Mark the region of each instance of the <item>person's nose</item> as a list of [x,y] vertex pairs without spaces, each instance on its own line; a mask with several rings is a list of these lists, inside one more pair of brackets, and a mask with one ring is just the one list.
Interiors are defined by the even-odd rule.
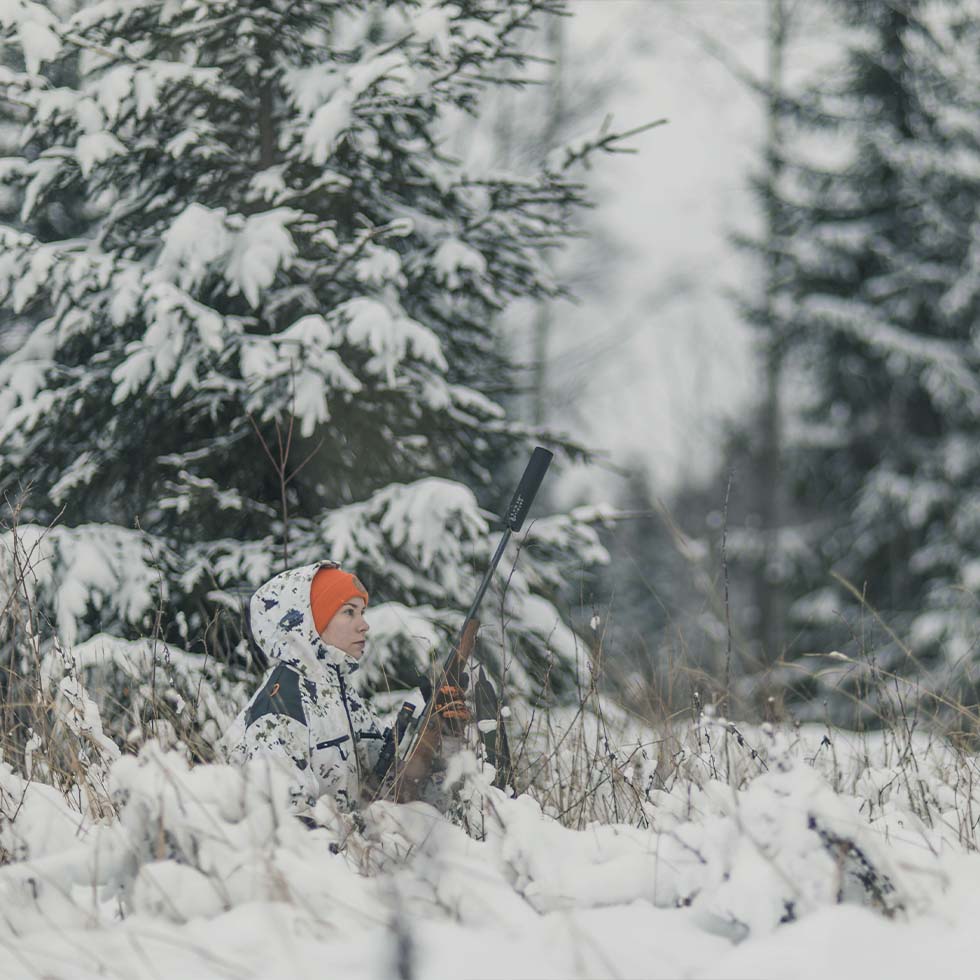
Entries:
[[367,621],[362,616],[360,621],[359,628],[360,632],[366,635],[369,631],[370,627]]

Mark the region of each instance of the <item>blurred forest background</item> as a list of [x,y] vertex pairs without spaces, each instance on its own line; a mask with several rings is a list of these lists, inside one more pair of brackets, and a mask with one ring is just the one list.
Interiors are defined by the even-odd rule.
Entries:
[[[452,630],[529,445],[556,448],[564,469],[549,476],[517,575],[504,578],[497,645],[515,691],[561,697],[584,650],[631,709],[677,711],[696,697],[742,715],[869,724],[900,702],[950,720],[980,695],[980,5],[974,0],[634,0],[349,4],[328,24],[318,3],[190,3],[161,16],[160,6],[63,3],[46,18],[5,22],[0,359],[0,485],[10,504],[4,540],[50,541],[54,550],[30,597],[65,645],[108,633],[131,641],[155,631],[195,656],[247,668],[235,598],[283,565],[330,554],[357,567],[385,612],[374,634],[396,676]],[[10,678],[23,648],[7,635]]]
[[[756,135],[753,163],[742,169],[737,139],[719,160],[728,180],[737,168],[755,212],[729,211],[730,244],[744,259],[727,278],[697,265],[688,271],[718,286],[749,333],[753,359],[741,372],[719,317],[711,371],[694,389],[688,405],[707,399],[708,416],[723,419],[714,436],[689,424],[678,441],[691,462],[668,471],[647,465],[643,448],[619,505],[651,515],[618,525],[611,547],[614,633],[664,689],[673,664],[702,664],[709,689],[729,675],[734,691],[765,717],[797,717],[849,723],[872,720],[908,699],[929,715],[957,716],[955,705],[976,704],[978,640],[978,468],[977,178],[977,7],[970,3],[771,3],[678,6],[674,13],[747,98],[755,98],[755,125],[731,96],[715,103],[720,115],[734,109],[741,129]],[[685,309],[687,335],[698,330],[699,310],[693,302]],[[653,305],[645,313],[653,336],[664,315]],[[650,688],[641,668],[637,690]],[[729,411],[715,414],[720,394]]]

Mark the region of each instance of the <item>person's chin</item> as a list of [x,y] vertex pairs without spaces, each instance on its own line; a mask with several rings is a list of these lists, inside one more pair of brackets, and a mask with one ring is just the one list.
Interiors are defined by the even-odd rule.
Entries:
[[358,660],[361,658],[365,650],[365,646],[362,644],[351,646],[351,648],[347,651],[348,656]]

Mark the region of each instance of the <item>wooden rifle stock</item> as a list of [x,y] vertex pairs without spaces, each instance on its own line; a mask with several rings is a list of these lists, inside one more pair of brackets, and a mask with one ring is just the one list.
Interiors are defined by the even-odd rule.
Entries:
[[[505,530],[464,621],[458,640],[444,666],[418,720],[413,725],[406,701],[383,749],[374,775],[383,790],[393,776],[394,798],[399,801],[417,799],[420,786],[431,771],[433,762],[441,747],[443,724],[447,724],[453,719],[433,719],[439,687],[448,686],[463,687],[462,680],[465,668],[473,649],[479,624],[477,612],[512,534],[520,531],[551,461],[552,453],[539,445],[533,452],[504,517]],[[500,740],[494,742],[502,748],[507,743],[503,731]]]
[[432,693],[418,721],[412,743],[403,760],[397,762],[398,746],[394,747],[396,760],[393,787],[394,799],[398,802],[409,802],[417,799],[422,784],[432,772],[434,759],[440,754],[443,734],[462,735],[462,727],[456,720],[438,718],[435,708],[440,688],[449,685],[461,688],[465,668],[474,647],[480,620],[471,617],[464,625],[460,639],[447,660],[440,677],[435,678]]

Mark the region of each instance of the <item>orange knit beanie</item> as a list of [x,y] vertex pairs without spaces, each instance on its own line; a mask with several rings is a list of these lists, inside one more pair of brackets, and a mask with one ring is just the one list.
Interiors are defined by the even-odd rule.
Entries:
[[367,605],[369,596],[362,583],[353,575],[338,568],[324,567],[316,571],[311,584],[310,601],[317,633],[321,633],[344,603],[355,597],[361,597]]

